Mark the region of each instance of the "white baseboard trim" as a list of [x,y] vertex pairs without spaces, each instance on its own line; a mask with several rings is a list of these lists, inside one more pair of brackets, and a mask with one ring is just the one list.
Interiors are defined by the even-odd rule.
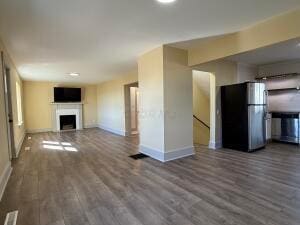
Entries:
[[165,162],[170,161],[177,159],[182,158],[193,155],[195,154],[194,147],[195,146],[190,146],[192,147],[187,147],[182,149],[178,149],[168,152],[165,153]]
[[210,141],[209,144],[209,149],[214,149],[214,150],[222,148],[222,142],[220,141],[216,142]]
[[156,149],[151,148],[143,145],[140,145],[139,148],[139,152],[149,156],[149,157],[153,158],[162,162],[164,162],[164,154],[163,152]]
[[21,139],[15,149],[15,154],[14,158],[18,158],[20,152],[26,135],[26,132],[24,132]]
[[2,198],[7,184],[12,171],[11,163],[9,162],[8,162],[2,173],[0,177],[0,202]]
[[123,130],[119,130],[112,128],[99,124],[98,127],[99,128],[112,133],[122,136],[126,136],[126,132]]
[[52,128],[45,128],[43,129],[29,129],[25,131],[29,134],[37,133],[52,132],[53,131]]
[[182,158],[193,155],[195,154],[194,150],[194,146],[184,148],[166,152],[162,152],[158,150],[150,148],[146,146],[142,145],[140,145],[140,152],[162,162],[166,162],[181,158]]

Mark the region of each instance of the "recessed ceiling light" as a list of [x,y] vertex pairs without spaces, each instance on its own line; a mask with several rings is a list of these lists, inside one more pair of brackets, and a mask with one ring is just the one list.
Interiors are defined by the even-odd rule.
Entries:
[[156,0],[159,2],[165,4],[174,2],[177,0]]
[[75,77],[81,75],[79,73],[73,72],[71,73],[70,73],[67,75],[74,76]]

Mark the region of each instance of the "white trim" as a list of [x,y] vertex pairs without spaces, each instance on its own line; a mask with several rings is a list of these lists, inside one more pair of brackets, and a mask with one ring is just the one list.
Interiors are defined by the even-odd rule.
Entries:
[[52,128],[45,128],[41,129],[30,129],[26,130],[26,133],[30,134],[35,133],[41,133],[48,132],[52,132]]
[[164,154],[163,152],[156,149],[151,148],[147,146],[141,145],[139,147],[139,152],[149,156],[152,158],[153,158],[162,162],[164,162]]
[[177,149],[170,151],[166,152],[162,152],[156,149],[153,149],[149,147],[142,145],[139,146],[140,150],[138,150],[142,153],[162,162],[166,162],[181,158],[182,158],[193,155],[195,154],[194,150],[194,146],[182,148],[183,149]]
[[209,143],[209,147],[208,145],[209,149],[214,149],[214,150],[222,148],[222,142],[220,141],[216,142],[210,141]]
[[18,158],[19,154],[23,144],[26,134],[26,132],[24,132],[20,141],[16,147],[15,150],[15,154],[14,158]]
[[5,222],[4,225],[8,225],[8,224],[12,225],[16,225],[18,216],[18,210],[16,210],[11,212],[10,212],[6,214]]
[[180,149],[178,149],[171,151],[165,153],[165,162],[175,160],[181,158],[187,157],[195,154],[194,147],[195,146],[189,146],[191,147],[187,147]]
[[99,128],[115,134],[122,136],[126,136],[126,134],[125,130],[119,130],[105,126],[101,124],[99,124],[98,127]]
[[4,169],[4,170],[0,177],[0,202],[2,198],[7,184],[12,171],[11,163],[9,162],[8,162],[5,168]]

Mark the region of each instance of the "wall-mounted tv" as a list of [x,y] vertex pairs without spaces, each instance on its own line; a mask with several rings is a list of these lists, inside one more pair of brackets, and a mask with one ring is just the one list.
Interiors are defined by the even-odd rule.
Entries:
[[58,87],[54,87],[54,102],[81,102],[81,88],[74,88]]

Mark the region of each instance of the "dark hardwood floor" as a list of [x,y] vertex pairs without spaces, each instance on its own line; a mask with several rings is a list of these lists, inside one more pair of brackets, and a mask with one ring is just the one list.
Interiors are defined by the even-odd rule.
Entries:
[[127,138],[114,135],[98,129],[88,129],[80,132],[46,133],[32,135],[32,140],[26,139],[23,147],[30,146],[30,151],[22,151],[18,160],[13,163],[13,172],[0,205],[1,219],[0,224],[3,224],[6,212],[19,209],[18,225],[165,225],[190,225],[194,224],[213,225],[225,224],[248,225],[300,225],[300,152],[297,146],[281,144],[270,144],[267,149],[250,154],[226,149],[215,151],[204,148],[198,148],[195,156],[163,164],[150,158],[135,161],[127,156],[138,152],[138,138]]

